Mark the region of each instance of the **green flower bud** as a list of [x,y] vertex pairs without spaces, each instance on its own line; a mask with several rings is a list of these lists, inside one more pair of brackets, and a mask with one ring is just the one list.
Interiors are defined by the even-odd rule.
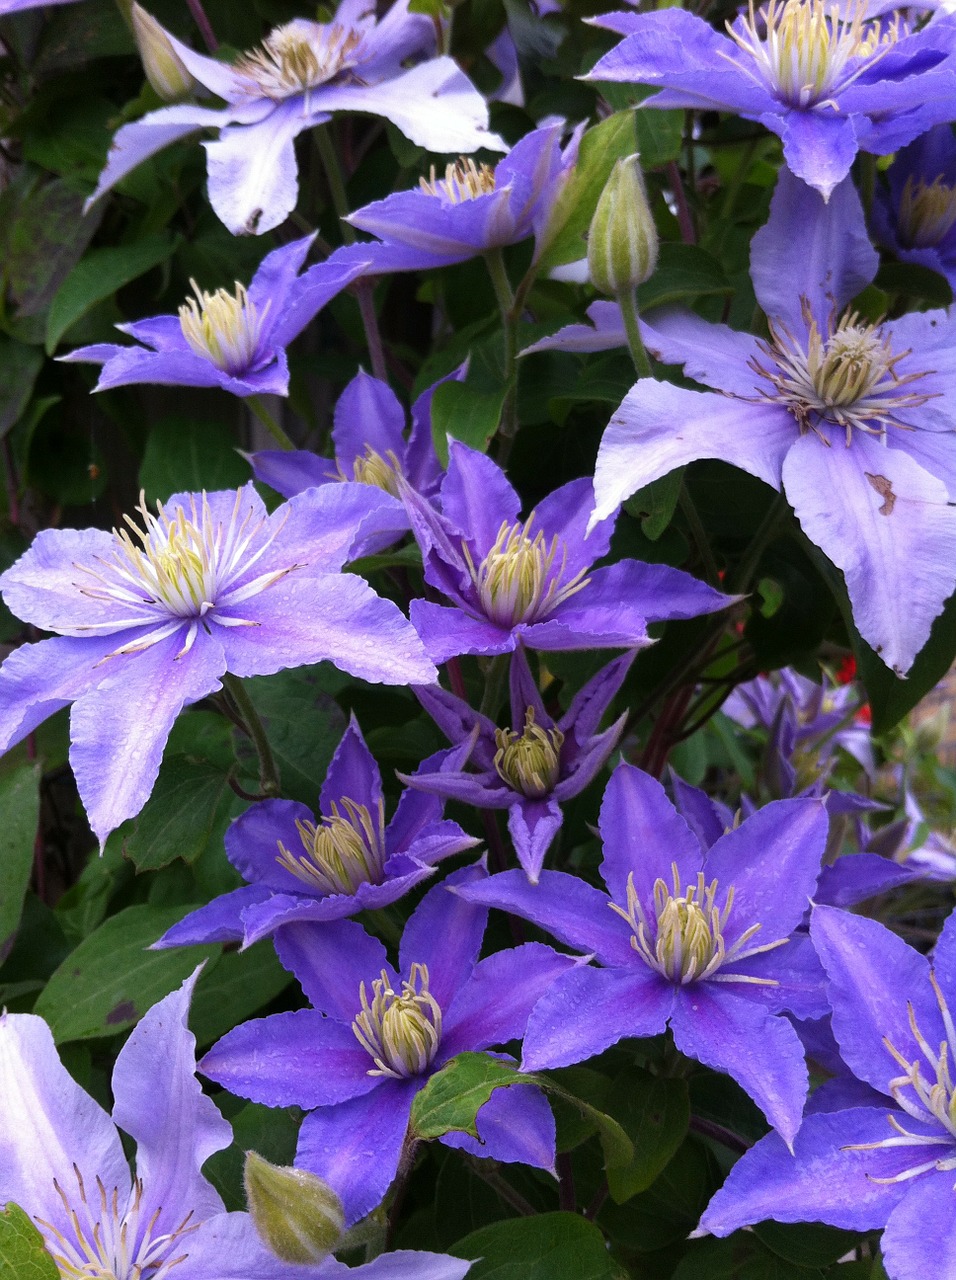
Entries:
[[260,1238],[283,1261],[300,1264],[318,1264],[340,1244],[344,1230],[344,1211],[340,1200],[331,1187],[320,1178],[304,1170],[273,1165],[255,1152],[249,1151],[246,1158],[244,1177],[248,1208]]
[[147,80],[161,99],[168,102],[175,102],[189,95],[197,84],[173,48],[166,33],[155,18],[135,2],[131,5],[130,20]]
[[636,154],[616,162],[598,202],[590,227],[588,239],[588,262],[591,281],[600,292],[617,297],[629,292],[652,276],[657,264],[659,238],[649,204],[638,155]]

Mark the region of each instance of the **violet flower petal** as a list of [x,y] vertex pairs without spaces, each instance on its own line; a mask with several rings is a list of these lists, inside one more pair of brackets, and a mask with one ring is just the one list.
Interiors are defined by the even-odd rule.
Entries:
[[395,984],[399,979],[388,962],[384,943],[370,935],[355,921],[337,920],[317,929],[308,925],[287,925],[275,935],[274,944],[281,963],[294,974],[314,1008],[348,1026],[360,1010],[360,989],[363,982],[370,986],[384,968]]
[[539,1089],[524,1085],[515,1085],[496,1090],[476,1114],[477,1139],[459,1131],[441,1136],[440,1141],[446,1146],[467,1151],[475,1156],[492,1159],[504,1163],[516,1163],[546,1170],[555,1176],[555,1150],[556,1134],[554,1117],[546,1099]]

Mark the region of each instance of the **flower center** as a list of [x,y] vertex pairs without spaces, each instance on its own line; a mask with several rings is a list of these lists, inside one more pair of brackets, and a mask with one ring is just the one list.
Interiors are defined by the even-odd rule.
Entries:
[[349,480],[379,488],[395,497],[399,497],[399,479],[403,474],[402,468],[395,453],[390,449],[384,457],[367,444],[364,453],[353,460],[351,477],[345,474],[340,464],[334,474],[336,479],[343,481]]
[[543,532],[531,537],[532,515],[526,522],[511,525],[505,520],[500,527],[495,543],[476,569],[467,544],[461,545],[484,613],[500,626],[536,621],[585,586],[588,580],[583,569],[565,584],[561,584],[567,557],[566,547],[555,535],[547,545]]
[[768,364],[752,358],[750,368],[773,385],[776,393],[770,397],[791,410],[802,431],[813,430],[820,419],[845,428],[847,446],[851,441],[853,428],[881,436],[890,424],[906,429],[910,426],[898,418],[900,411],[915,408],[927,402],[933,396],[905,389],[924,376],[923,370],[901,375],[896,370],[900,361],[911,354],[910,350],[894,354],[891,337],[877,324],[865,324],[855,312],[848,312],[835,323],[831,317],[826,334],[821,332],[804,299],[803,309],[809,332],[805,345],[781,324],[770,324],[771,341],[757,343]]
[[435,166],[431,166],[429,179],[419,179],[420,189],[429,195],[444,198],[454,204],[461,203],[495,191],[496,185],[496,178],[494,169],[486,164],[477,165],[473,159],[462,157],[455,163],[446,165],[444,178],[436,178]]
[[339,803],[332,802],[330,815],[323,815],[319,824],[295,820],[304,853],[293,854],[279,841],[278,863],[311,888],[326,894],[354,894],[363,883],[380,884],[384,877],[385,852],[384,803],[379,800],[374,818],[366,806],[358,804],[343,796]]
[[352,1024],[354,1034],[376,1064],[367,1074],[403,1079],[425,1071],[435,1056],[441,1039],[442,1015],[440,1007],[428,989],[429,976],[427,966],[416,963],[411,966],[409,980],[403,980],[401,993],[395,991],[386,972],[382,970],[380,978],[372,982],[372,1001],[368,1000],[364,981],[360,988],[361,1009]]
[[780,101],[792,107],[805,108],[832,102],[832,95],[846,88],[865,70],[881,59],[899,39],[900,29],[897,21],[885,28],[866,21],[867,0],[858,0],[847,8],[845,17],[841,16],[841,5],[831,0],[773,0],[758,11],[750,0],[748,17],[726,25],[729,34],[742,51],[749,56],[752,66],[730,59],[753,80],[770,90]]
[[[192,621],[179,657],[193,645],[200,620],[209,618],[214,610],[234,606],[262,592],[297,567],[293,565],[248,579],[247,572],[266,552],[281,528],[281,521],[253,550],[251,545],[267,519],[256,519],[251,509],[240,515],[244,493],[238,490],[230,520],[214,519],[206,495],[189,495],[189,515],[181,505],[170,515],[159,502],[156,516],[147,510],[142,493],[138,509],[143,527],[128,516],[123,517],[129,529],[113,530],[114,548],[109,555],[98,559],[96,568],[77,563],[73,567],[91,581],[76,583],[81,595],[129,606],[130,616],[75,628],[81,633],[118,630],[123,626],[143,626],[161,616],[157,628],[113,652],[121,654],[144,650],[179,629],[185,620]],[[215,616],[221,626],[246,626],[258,624],[236,617]],[[238,578],[246,578],[242,585],[231,586]]]
[[940,175],[930,185],[910,174],[901,194],[897,218],[897,223],[901,241],[905,245],[912,248],[936,247],[956,222],[956,188],[948,185]]
[[[890,1147],[915,1146],[938,1146],[950,1140],[956,1145],[956,1090],[952,1077],[952,1062],[956,1054],[956,1028],[944,997],[931,971],[930,978],[942,1015],[946,1037],[936,1053],[919,1030],[912,1005],[908,1003],[909,1024],[925,1062],[909,1061],[884,1036],[884,1046],[904,1072],[889,1083],[890,1094],[904,1113],[920,1123],[940,1125],[946,1133],[932,1135],[912,1133],[894,1116],[886,1117],[895,1135],[877,1142],[847,1146],[845,1150],[866,1150]],[[956,1169],[956,1153],[941,1158],[937,1155],[890,1178],[875,1178],[868,1174],[871,1181],[879,1183],[901,1182],[931,1169],[946,1171]]]
[[190,281],[196,297],[188,299],[179,309],[180,325],[184,338],[192,350],[224,372],[237,375],[250,371],[256,362],[263,326],[270,307],[269,301],[260,313],[249,299],[245,286],[237,282],[233,294],[222,288],[213,293],[201,291],[195,281]]
[[526,796],[537,798],[549,794],[558,782],[560,774],[560,752],[565,735],[556,728],[547,730],[535,723],[534,708],[529,706],[526,711],[524,729],[521,734],[508,729],[495,729],[495,737],[498,749],[494,757],[494,765],[499,775],[510,787]]
[[654,884],[654,918],[650,921],[637,894],[632,873],[627,877],[627,910],[613,903],[608,905],[632,927],[631,945],[645,963],[669,980],[683,985],[695,980],[738,981],[761,985],[776,985],[775,980],[735,974],[715,976],[724,965],[782,946],[787,939],[749,948],[748,943],[762,927],[760,923],[749,926],[728,949],[724,936],[734,899],[734,886],[728,888],[722,909],[717,903],[718,884],[716,880],[705,886],[703,871],[699,872],[696,885],[689,886],[682,893],[677,863],[672,863],[672,889],[659,877]]
[[275,100],[281,100],[328,82],[358,63],[357,51],[362,41],[362,33],[337,23],[323,24],[297,20],[276,28],[264,41],[260,47],[241,57],[235,64],[236,71],[248,78],[252,93]]
[[73,1229],[72,1235],[67,1235],[41,1218],[36,1220],[62,1280],[164,1280],[178,1263],[185,1261],[188,1255],[182,1252],[169,1258],[181,1237],[194,1231],[200,1224],[190,1223],[191,1211],[174,1231],[153,1235],[162,1209],[157,1209],[147,1222],[141,1221],[143,1184],[136,1178],[128,1203],[120,1206],[118,1188],[109,1193],[97,1176],[98,1205],[88,1200],[84,1180],[78,1168],[74,1165],[78,1196],[73,1201],[54,1179],[54,1187],[65,1208]]

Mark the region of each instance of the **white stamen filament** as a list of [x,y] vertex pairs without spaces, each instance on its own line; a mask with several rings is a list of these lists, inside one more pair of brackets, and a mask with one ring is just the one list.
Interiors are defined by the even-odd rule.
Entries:
[[200,290],[194,279],[191,284],[196,296],[179,307],[180,327],[188,345],[198,356],[209,361],[220,370],[235,375],[249,372],[256,365],[263,326],[270,307],[269,301],[260,312],[250,300],[245,286],[236,281],[233,295],[223,288],[212,293]]
[[380,884],[383,880],[386,856],[385,841],[384,802],[379,799],[374,819],[367,807],[342,796],[339,803],[331,803],[331,815],[322,815],[319,824],[295,820],[305,855],[291,853],[280,841],[278,863],[310,887],[326,894],[354,894],[362,883]]
[[534,708],[529,706],[526,710],[524,729],[521,734],[509,729],[495,729],[495,737],[498,748],[493,761],[497,773],[513,789],[526,796],[536,798],[549,794],[558,782],[560,774],[560,752],[565,736],[557,727],[548,730],[535,723]]
[[673,891],[659,877],[653,886],[655,919],[649,920],[639,899],[632,872],[627,879],[627,910],[614,903],[608,905],[632,927],[631,946],[646,964],[664,977],[682,985],[701,979],[777,986],[776,980],[735,974],[718,974],[723,966],[784,945],[786,938],[754,948],[746,946],[762,927],[758,922],[745,930],[730,947],[726,946],[724,933],[734,901],[734,886],[728,888],[722,909],[716,903],[718,887],[716,879],[706,886],[703,872],[698,872],[697,883],[682,891],[677,863],[672,863]]
[[403,980],[401,993],[395,991],[385,970],[372,983],[372,1001],[368,1000],[364,981],[360,988],[361,1009],[352,1024],[353,1033],[370,1055],[375,1065],[367,1074],[403,1079],[419,1074],[431,1064],[441,1040],[442,1020],[441,1008],[428,990],[429,978],[427,966],[416,963],[411,966],[408,980]]
[[437,178],[435,167],[431,166],[428,180],[420,178],[419,183],[420,189],[427,194],[436,197],[443,196],[453,204],[458,204],[492,192],[496,189],[496,177],[494,169],[486,164],[477,165],[474,160],[462,156],[458,161],[447,165],[443,178]]
[[235,64],[236,71],[248,79],[250,93],[279,101],[329,82],[358,63],[363,34],[339,23],[322,24],[297,20],[274,29],[260,47],[242,56]]
[[402,467],[394,451],[389,450],[384,457],[369,445],[366,445],[364,452],[353,459],[351,476],[347,475],[339,464],[335,472],[331,473],[333,478],[342,481],[353,481],[381,489],[395,497],[399,497],[400,479],[403,475]]
[[532,622],[539,619],[588,584],[584,569],[562,585],[568,550],[556,535],[546,544],[543,532],[531,537],[532,516],[523,524],[502,522],[494,545],[476,568],[467,544],[462,544],[463,553],[485,614],[499,625],[510,626],[520,622]]

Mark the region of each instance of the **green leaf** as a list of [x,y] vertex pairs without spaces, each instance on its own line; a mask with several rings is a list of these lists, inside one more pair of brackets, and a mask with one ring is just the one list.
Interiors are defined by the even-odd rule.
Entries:
[[607,1104],[608,1109],[620,1123],[634,1144],[634,1157],[627,1165],[612,1166],[608,1170],[608,1182],[611,1195],[617,1203],[623,1203],[650,1186],[670,1161],[685,1138],[690,1120],[690,1109],[686,1081],[653,1076],[637,1069],[628,1069],[615,1079]]
[[638,288],[637,295],[641,312],[678,301],[716,295],[731,295],[733,286],[720,263],[713,255],[696,245],[667,243],[660,246],[657,270],[649,280]]
[[190,1024],[200,1046],[211,1044],[239,1023],[248,1019],[270,1002],[293,981],[291,975],[279,962],[269,940],[264,940],[243,951],[228,951],[205,969],[197,985],[190,1012]]
[[151,951],[147,948],[185,914],[183,907],[131,906],[104,921],[97,930],[81,942],[52,975],[35,1006],[35,1012],[47,1020],[57,1042],[94,1038],[128,1030],[150,1007],[180,985],[202,959],[218,954],[219,947],[191,948],[167,951]]
[[139,474],[139,485],[145,492],[147,502],[163,501],[173,492],[226,489],[235,488],[249,479],[249,467],[237,452],[233,433],[226,425],[215,422],[199,422],[171,416],[159,421],[151,428]]
[[432,1076],[414,1098],[411,1113],[411,1128],[416,1137],[426,1140],[434,1139],[451,1132],[464,1132],[477,1138],[476,1115],[497,1088],[533,1082],[533,1078],[519,1072],[513,1066],[484,1054],[466,1052],[458,1055]]
[[0,439],[21,419],[29,400],[38,374],[43,362],[43,355],[37,348],[0,336],[0,367],[5,372],[0,384]]
[[679,498],[685,468],[681,467],[671,472],[635,493],[624,505],[626,513],[640,520],[643,532],[651,541],[656,541],[670,524]]
[[484,390],[466,382],[449,381],[439,385],[433,394],[431,406],[432,433],[436,451],[443,466],[448,466],[448,435],[483,453],[498,428],[507,391],[505,386]]
[[0,963],[9,954],[19,922],[34,860],[34,844],[38,830],[40,765],[27,762],[0,776]]
[[773,1221],[765,1221],[754,1226],[754,1233],[763,1244],[786,1261],[802,1267],[825,1267],[837,1261],[855,1248],[860,1236],[856,1233],[817,1223],[784,1224]]
[[[245,686],[264,725],[272,752],[281,775],[283,796],[313,807],[333,753],[345,728],[344,714],[329,695],[349,681],[328,663],[313,667],[295,669],[245,680]],[[252,744],[244,735],[236,735],[236,753],[244,761],[251,761],[255,754]]]
[[594,1225],[578,1215],[567,1213],[549,1213],[500,1222],[477,1230],[456,1243],[450,1250],[455,1256],[476,1261],[469,1271],[469,1280],[614,1280],[617,1274],[608,1255],[602,1234]]
[[47,316],[45,341],[47,354],[52,355],[64,334],[97,303],[113,295],[122,287],[166,260],[174,252],[176,242],[169,236],[154,236],[126,245],[94,249],[81,260],[59,288],[51,303]]
[[859,676],[864,685],[871,708],[873,733],[879,735],[888,732],[932,689],[944,678],[956,657],[956,594],[947,601],[942,613],[933,624],[928,641],[916,658],[905,679],[898,678],[859,634],[847,618]]
[[753,1234],[738,1231],[729,1238],[719,1240],[711,1239],[692,1242],[684,1258],[673,1273],[672,1280],[816,1280],[821,1280],[822,1272],[817,1268],[809,1269],[797,1266],[778,1257],[760,1243]]
[[947,279],[930,268],[912,263],[892,262],[881,265],[873,284],[886,293],[924,302],[931,307],[947,307],[953,302],[953,291]]
[[50,1254],[46,1250],[40,1233],[26,1213],[14,1203],[7,1203],[5,1209],[0,1212],[0,1280],[58,1280],[60,1273]]
[[135,821],[135,826],[125,843],[125,853],[140,871],[160,869],[179,858],[188,863],[194,862],[210,845],[221,847],[224,833],[239,804],[238,799],[230,787],[228,773],[216,764],[187,755],[166,756],[162,764],[157,782],[145,806]]

